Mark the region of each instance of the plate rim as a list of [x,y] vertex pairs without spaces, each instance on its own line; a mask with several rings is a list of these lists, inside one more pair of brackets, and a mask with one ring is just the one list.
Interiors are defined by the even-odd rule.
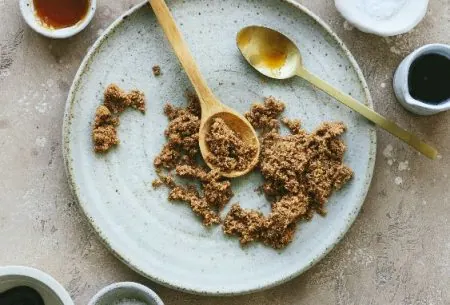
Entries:
[[[78,208],[86,218],[100,240],[113,255],[135,272],[148,279],[169,288],[188,293],[209,296],[235,296],[248,294],[269,289],[292,280],[305,272],[322,260],[342,239],[351,227],[356,219],[366,199],[372,181],[376,159],[377,143],[377,135],[375,125],[369,125],[369,135],[370,139],[369,156],[369,161],[367,165],[368,173],[364,178],[363,183],[365,187],[356,207],[346,220],[346,225],[339,233],[338,238],[321,253],[313,258],[309,263],[295,272],[276,281],[248,289],[232,290],[221,288],[223,290],[200,290],[182,287],[173,283],[163,280],[154,275],[148,274],[126,257],[127,255],[119,253],[110,243],[108,237],[96,223],[94,219],[85,208],[86,204],[79,199],[78,188],[74,179],[70,153],[70,128],[72,117],[72,109],[74,105],[74,98],[80,83],[82,77],[87,67],[100,47],[107,39],[128,17],[150,3],[147,0],[137,4],[122,14],[110,24],[91,46],[82,61],[76,73],[67,97],[63,119],[62,134],[62,148],[65,172],[71,192],[77,204]],[[336,33],[317,15],[303,5],[292,0],[281,0],[307,15],[320,25],[334,40],[344,53],[346,57],[350,62],[354,70],[363,89],[366,100],[366,105],[373,110],[373,101],[365,78],[360,67],[352,54]]]

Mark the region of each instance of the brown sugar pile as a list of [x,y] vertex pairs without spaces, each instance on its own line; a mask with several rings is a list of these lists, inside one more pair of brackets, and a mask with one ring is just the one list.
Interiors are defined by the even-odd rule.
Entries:
[[[208,170],[197,164],[196,160],[199,156],[199,150],[198,135],[200,124],[200,110],[198,98],[194,95],[187,95],[189,105],[185,108],[178,108],[168,104],[165,106],[164,111],[169,120],[169,124],[165,131],[167,141],[159,155],[155,158],[154,163],[160,178],[153,182],[154,187],[164,184],[170,188],[169,196],[169,200],[183,201],[189,204],[195,213],[202,218],[204,225],[208,226],[220,223],[219,210],[228,203],[233,195],[230,181],[219,175],[217,171],[212,170]],[[179,184],[174,181],[173,174],[178,178],[188,178],[184,181],[195,181],[199,182],[201,187],[199,188],[192,184]]]
[[267,98],[263,104],[254,105],[251,110],[246,116],[254,127],[262,130],[260,169],[265,180],[262,189],[265,194],[272,202],[272,209],[270,214],[265,216],[256,211],[243,209],[235,203],[225,219],[223,227],[225,233],[238,236],[242,244],[258,241],[277,249],[284,248],[292,241],[297,223],[300,219],[310,219],[315,211],[321,214],[325,214],[325,203],[334,190],[339,190],[344,184],[350,180],[353,174],[352,170],[343,164],[343,157],[346,147],[339,137],[345,130],[345,126],[341,123],[323,123],[313,132],[309,134],[301,128],[300,121],[284,119],[280,120],[290,130],[290,134],[284,136],[279,133],[280,122],[279,116],[284,109],[284,104],[272,98]]
[[[298,221],[311,218],[315,212],[326,214],[325,205],[332,192],[341,188],[353,175],[352,170],[343,164],[343,158],[346,147],[340,137],[345,131],[345,126],[341,123],[323,123],[311,134],[302,129],[300,120],[279,119],[286,106],[271,96],[261,104],[253,105],[246,117],[253,126],[261,131],[261,154],[259,162],[259,169],[264,179],[261,189],[271,203],[271,212],[266,216],[258,211],[242,209],[239,204],[234,204],[223,222],[223,230],[226,234],[238,236],[242,244],[258,241],[277,249],[284,248],[292,241]],[[185,108],[178,108],[168,104],[164,107],[164,112],[170,121],[165,131],[167,142],[154,162],[159,178],[153,182],[154,187],[165,185],[169,187],[169,200],[185,201],[192,209],[203,221],[204,225],[208,226],[221,223],[219,212],[230,200],[233,195],[230,181],[221,176],[217,170],[209,170],[199,164],[199,143],[200,111],[198,99],[193,95],[188,95],[189,105]],[[245,162],[241,159],[254,153],[256,148],[247,146],[242,141],[221,119],[216,119],[212,125],[206,140],[213,155],[209,161],[224,171],[237,169]],[[282,123],[290,132],[285,136],[279,132]],[[194,180],[198,185],[188,184]]]
[[145,97],[143,93],[137,90],[133,90],[127,94],[115,84],[111,84],[106,89],[104,93],[104,101],[103,105],[99,106],[96,111],[92,134],[95,152],[106,152],[113,146],[119,144],[116,128],[120,123],[119,116],[126,108],[131,107],[136,109],[145,114]]
[[207,161],[222,172],[230,172],[235,170],[240,171],[247,169],[257,153],[257,146],[249,144],[245,142],[220,118],[215,118],[205,139],[211,154],[207,156]]
[[270,131],[279,129],[280,124],[277,118],[284,111],[285,107],[284,103],[280,102],[273,97],[269,97],[265,99],[264,104],[254,104],[251,109],[251,111],[246,113],[245,116],[247,119],[255,129],[261,129],[264,133]]

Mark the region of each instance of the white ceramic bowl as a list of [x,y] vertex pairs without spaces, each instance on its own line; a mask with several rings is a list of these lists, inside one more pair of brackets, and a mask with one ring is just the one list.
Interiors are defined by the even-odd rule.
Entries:
[[34,6],[33,4],[33,0],[20,0],[20,8],[22,15],[26,22],[32,29],[41,34],[47,37],[52,38],[60,39],[67,38],[73,36],[83,30],[89,24],[93,17],[96,9],[96,0],[90,0],[90,6],[87,14],[84,18],[74,25],[69,27],[57,29],[51,29],[43,25],[42,23],[36,15]]
[[394,76],[393,83],[394,91],[398,101],[409,111],[419,115],[431,115],[450,110],[450,98],[438,104],[430,104],[414,99],[410,94],[408,82],[409,71],[412,63],[419,57],[428,54],[439,54],[448,58],[450,58],[450,45],[440,44],[429,44],[419,48],[406,57],[401,63],[397,69]]
[[361,31],[381,36],[392,36],[402,34],[410,31],[423,19],[426,14],[429,0],[335,0],[335,5],[337,9],[345,19]]
[[147,305],[164,305],[164,304],[157,294],[147,287],[137,283],[129,282],[123,282],[110,285],[104,288],[97,293],[87,305],[107,305],[116,304],[117,301],[124,299],[130,299],[139,301]]
[[14,266],[10,266],[6,267],[0,267],[0,294],[15,287],[26,286],[35,289],[42,297],[46,305],[74,305],[73,301],[68,293],[61,284],[60,284],[53,278],[49,275],[39,270],[30,267]]

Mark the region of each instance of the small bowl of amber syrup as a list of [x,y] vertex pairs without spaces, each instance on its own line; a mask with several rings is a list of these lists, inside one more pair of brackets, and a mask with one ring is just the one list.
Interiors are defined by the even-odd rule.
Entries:
[[47,37],[52,38],[61,39],[70,37],[80,32],[89,24],[93,17],[96,9],[96,0],[20,0],[20,6],[21,12],[25,20],[30,27],[37,32]]

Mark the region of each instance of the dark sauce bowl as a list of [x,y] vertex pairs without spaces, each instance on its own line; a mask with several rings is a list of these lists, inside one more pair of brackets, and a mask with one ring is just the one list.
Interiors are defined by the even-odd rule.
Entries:
[[[450,61],[450,45],[444,44],[429,44],[418,49],[413,52],[404,59],[397,69],[394,76],[393,84],[396,97],[403,107],[412,112],[419,115],[431,115],[450,110],[450,96],[446,97],[441,94],[448,91],[442,91],[442,83],[438,86],[429,86],[425,89],[436,88],[433,90],[440,90],[443,92],[422,92],[418,91],[419,88],[410,88],[413,86],[421,85],[421,80],[417,81],[411,78],[411,73],[421,73],[420,70],[425,71],[424,77],[428,73],[424,67],[417,71],[417,64],[423,64],[422,60],[433,55],[433,58],[441,60],[446,58]],[[448,79],[450,72],[450,71],[440,71],[443,78]],[[424,97],[420,99],[421,95]]]
[[68,293],[61,284],[49,275],[39,270],[33,268],[18,266],[9,266],[7,267],[0,267],[0,300],[1,304],[9,305],[9,302],[16,301],[16,304],[33,305],[74,305],[73,301]]

